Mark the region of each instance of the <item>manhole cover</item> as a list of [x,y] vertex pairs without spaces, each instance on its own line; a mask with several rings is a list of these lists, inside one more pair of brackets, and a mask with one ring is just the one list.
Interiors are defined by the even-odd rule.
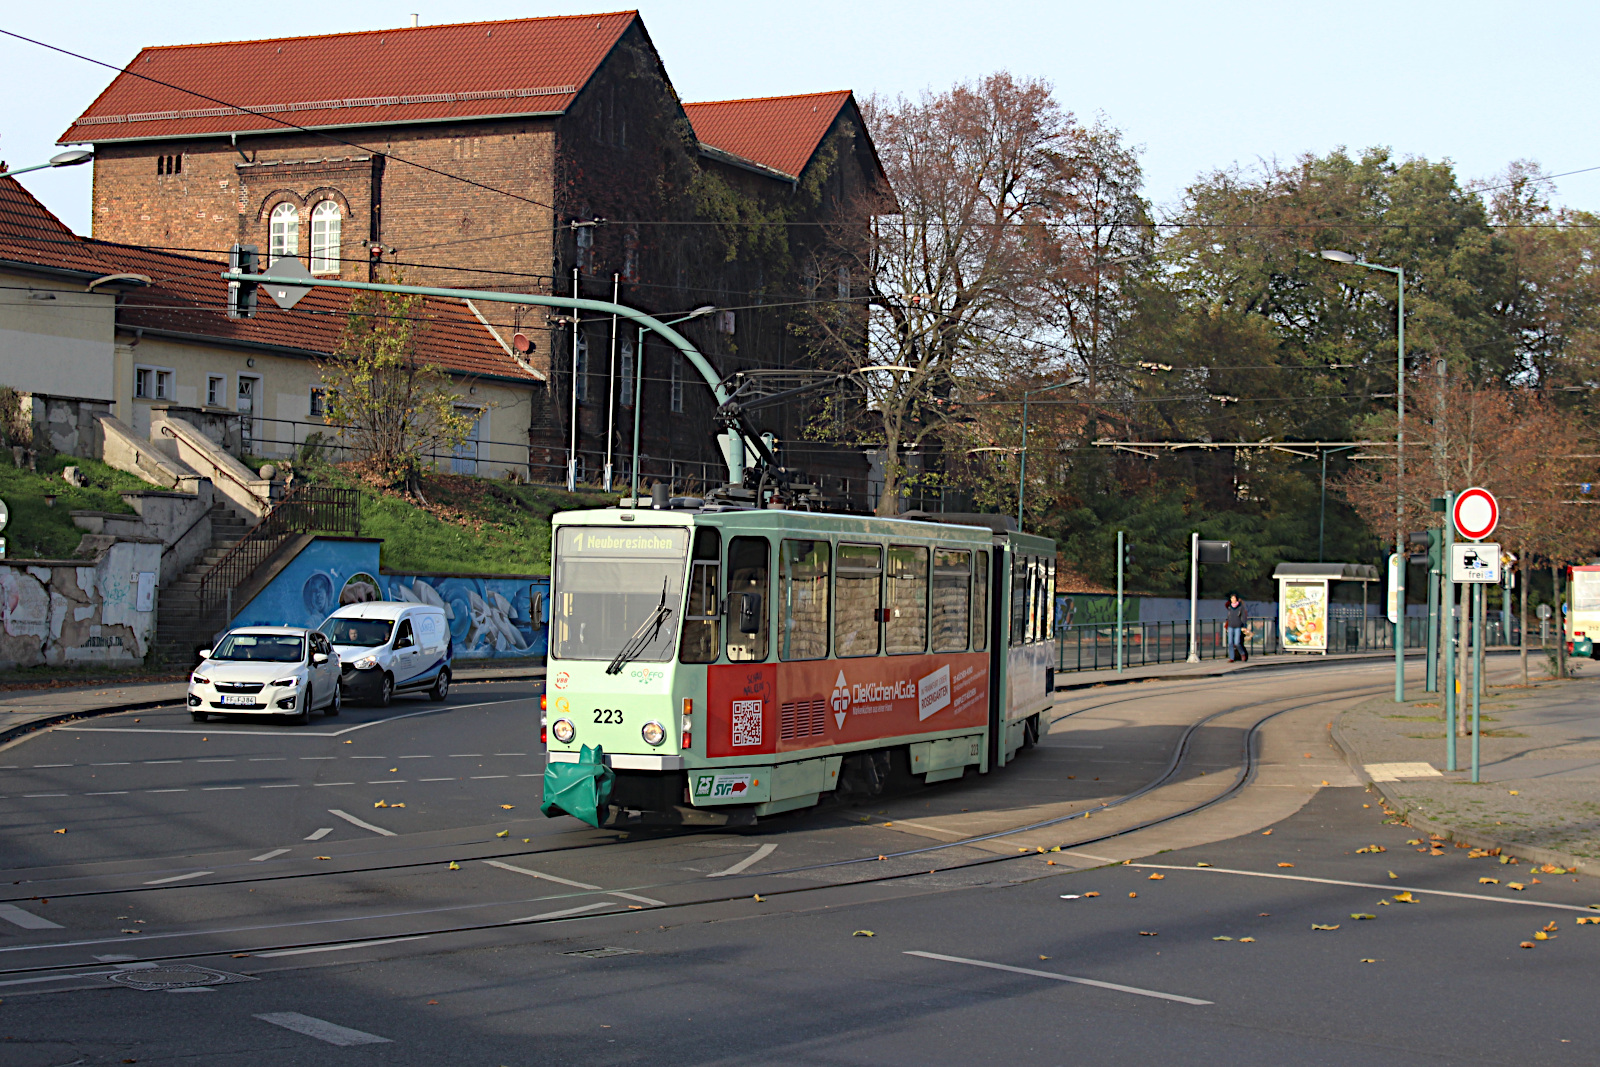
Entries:
[[569,951],[562,954],[590,958],[601,958],[631,954],[640,954],[642,950],[620,947],[613,947],[609,946]]
[[140,990],[157,991],[203,986],[211,986],[257,980],[248,976],[224,972],[196,965],[174,965],[122,970],[106,976],[109,981]]

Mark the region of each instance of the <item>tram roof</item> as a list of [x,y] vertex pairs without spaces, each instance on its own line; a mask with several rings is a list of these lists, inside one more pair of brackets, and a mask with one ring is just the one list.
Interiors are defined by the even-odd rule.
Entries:
[[[930,521],[922,518],[893,518],[795,510],[761,509],[720,509],[682,508],[658,509],[607,508],[559,512],[552,517],[554,525],[597,525],[704,526],[753,531],[826,533],[881,537],[913,537],[952,542],[994,543],[1009,540],[1025,551],[1055,555],[1054,540],[981,522]],[[987,517],[962,515],[962,519]]]

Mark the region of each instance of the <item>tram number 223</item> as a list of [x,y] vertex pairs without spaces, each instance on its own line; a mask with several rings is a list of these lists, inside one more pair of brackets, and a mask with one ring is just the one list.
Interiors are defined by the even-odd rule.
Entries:
[[623,712],[619,709],[594,709],[594,724],[615,724],[619,725],[623,723]]

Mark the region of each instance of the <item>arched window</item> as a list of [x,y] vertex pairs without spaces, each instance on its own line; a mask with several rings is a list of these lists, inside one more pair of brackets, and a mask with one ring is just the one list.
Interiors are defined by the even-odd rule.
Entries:
[[274,208],[270,216],[269,243],[269,266],[280,258],[295,257],[298,253],[298,211],[292,203],[283,203]]
[[332,201],[323,201],[314,208],[311,218],[311,269],[313,273],[338,273],[341,269],[340,252],[341,213],[337,204]]

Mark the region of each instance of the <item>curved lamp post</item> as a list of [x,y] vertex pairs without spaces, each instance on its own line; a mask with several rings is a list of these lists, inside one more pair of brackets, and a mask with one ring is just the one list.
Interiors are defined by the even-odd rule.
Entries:
[[[635,383],[633,393],[634,418],[633,423],[633,440],[631,464],[631,490],[634,506],[638,506],[639,486],[640,413],[642,404],[642,385],[646,326],[641,325],[639,329],[634,362]],[[663,323],[668,327],[713,313],[718,309],[712,305],[706,305],[697,308],[682,316]],[[729,448],[738,447],[743,444],[734,436],[729,438]]]
[[83,149],[72,149],[58,154],[45,163],[6,170],[0,173],[0,177],[8,177],[48,168],[56,168],[80,165],[90,161],[94,155],[93,150]]
[[1405,700],[1404,659],[1405,605],[1404,586],[1405,566],[1403,481],[1404,471],[1405,354],[1404,339],[1404,298],[1405,276],[1403,267],[1392,267],[1370,263],[1347,252],[1336,250],[1321,250],[1322,259],[1396,275],[1398,296],[1397,307],[1397,438],[1396,523],[1395,553],[1400,562],[1397,568],[1399,587],[1396,595],[1397,609],[1394,637],[1396,669],[1395,701],[1400,704]]

